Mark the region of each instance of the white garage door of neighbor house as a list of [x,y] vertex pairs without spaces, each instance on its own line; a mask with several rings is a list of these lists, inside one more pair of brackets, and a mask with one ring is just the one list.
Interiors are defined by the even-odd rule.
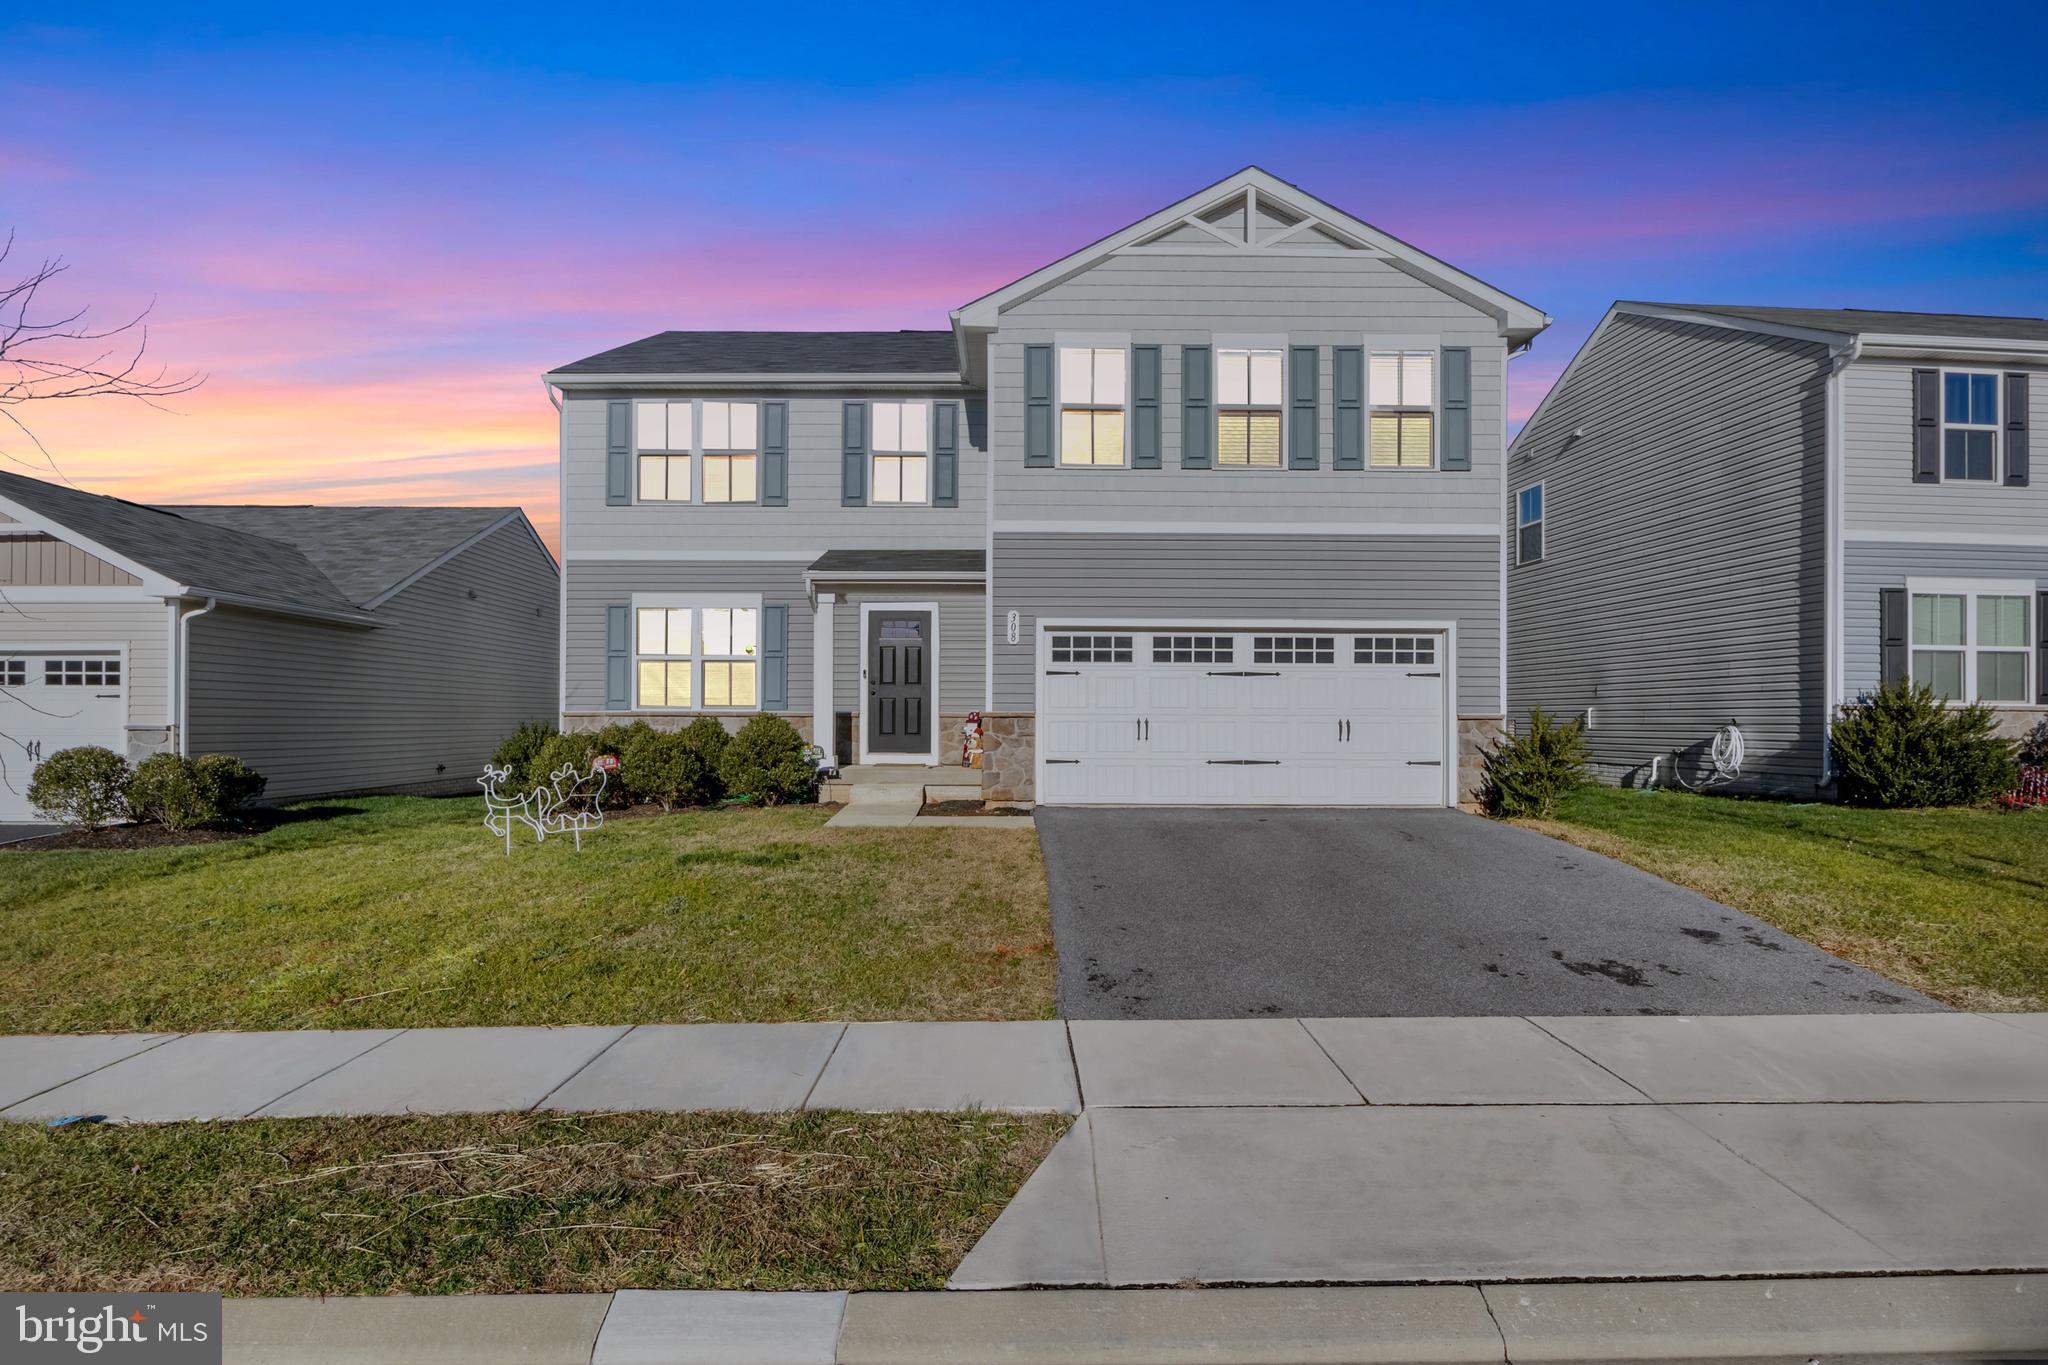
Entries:
[[1151,628],[1048,626],[1041,630],[1037,700],[1038,800],[1046,804],[1312,805],[1441,806],[1447,803],[1447,641],[1442,633],[1407,630],[1171,626]]
[[42,820],[28,803],[27,793],[32,770],[41,760],[62,749],[86,745],[106,746],[118,753],[125,751],[126,700],[123,662],[117,654],[51,652],[47,653],[0,653],[0,822]]

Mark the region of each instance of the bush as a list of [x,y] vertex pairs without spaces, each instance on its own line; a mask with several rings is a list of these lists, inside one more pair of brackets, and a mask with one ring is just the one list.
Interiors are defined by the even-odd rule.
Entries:
[[124,792],[131,770],[124,757],[100,746],[83,746],[55,752],[35,767],[27,792],[32,807],[48,818],[93,832],[128,815]]
[[734,797],[745,797],[768,805],[812,801],[816,795],[816,770],[806,758],[804,741],[794,726],[779,716],[763,714],[752,717],[725,745],[719,771],[725,790]]
[[2043,719],[2035,724],[2019,742],[2016,755],[2017,761],[2022,767],[2040,770],[2048,770],[2048,719]]
[[705,765],[708,776],[708,785],[699,802],[708,803],[723,794],[720,776],[723,755],[732,736],[718,719],[708,716],[700,716],[691,722],[681,733],[687,743]]
[[535,720],[523,723],[497,746],[490,762],[494,766],[508,769],[516,777],[523,776],[529,770],[533,758],[543,744],[557,733],[557,728],[550,722]]
[[197,780],[194,763],[176,753],[160,753],[147,758],[133,770],[124,787],[124,795],[130,811],[137,820],[156,823],[170,830],[182,830],[213,822],[221,815]]
[[1484,752],[1482,798],[1488,813],[1502,817],[1550,817],[1567,795],[1588,783],[1588,752],[1582,720],[1561,722],[1534,707],[1523,732],[1503,737]]
[[193,762],[195,780],[220,817],[229,815],[259,799],[267,786],[267,778],[250,768],[235,756],[226,754],[207,754]]
[[658,732],[650,729],[628,741],[619,772],[625,790],[637,799],[657,802],[668,812],[680,805],[702,805],[715,798],[717,789],[716,769],[708,766],[701,750],[692,743],[688,732]]
[[1843,710],[1829,730],[1842,801],[1851,804],[1886,808],[1947,806],[1987,801],[2016,786],[2015,743],[1994,734],[1994,715],[1982,705],[1951,706],[1937,699],[1929,688],[1905,682],[1886,685]]
[[589,771],[590,765],[597,752],[597,736],[589,733],[556,733],[545,738],[528,759],[524,772],[514,774],[528,789],[548,783],[555,772],[566,765],[572,767],[579,776]]

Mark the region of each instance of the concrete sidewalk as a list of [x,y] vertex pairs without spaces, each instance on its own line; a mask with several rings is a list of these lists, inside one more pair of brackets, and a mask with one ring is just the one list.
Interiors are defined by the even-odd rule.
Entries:
[[513,1358],[535,1365],[945,1365],[974,1361],[1074,1365],[1078,1362],[1442,1362],[1451,1365],[1533,1365],[1537,1362],[1743,1361],[1748,1365],[1807,1365],[1819,1358],[1908,1362],[2041,1358],[2048,1350],[2048,1276],[1798,1279],[1608,1285],[1551,1284],[964,1294],[633,1292],[584,1295],[228,1301],[224,1306],[224,1360],[249,1365],[334,1365],[404,1361],[411,1365],[494,1365]]
[[2048,1101],[2048,1015],[1939,1015],[956,1022],[733,1024],[0,1037],[0,1118],[23,1121],[85,1114],[138,1123],[245,1117],[564,1110],[992,1110],[1075,1113],[1090,1108]]

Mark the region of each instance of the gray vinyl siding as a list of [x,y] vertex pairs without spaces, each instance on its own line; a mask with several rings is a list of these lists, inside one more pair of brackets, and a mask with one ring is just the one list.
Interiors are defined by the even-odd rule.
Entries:
[[1458,630],[1458,709],[1463,715],[1499,716],[1499,543],[1492,537],[1316,537],[1273,535],[1177,535],[997,534],[991,616],[1002,621],[1011,609],[1020,614],[1019,643],[995,643],[995,711],[1028,712],[1035,710],[1035,643],[1038,625],[1062,617],[1252,624],[1279,619],[1367,624],[1384,620],[1455,622]]
[[1843,598],[1843,664],[1844,702],[1879,686],[1882,675],[1879,593],[1886,588],[1905,588],[1908,578],[2032,579],[2038,591],[2048,588],[2048,545],[2020,546],[1978,546],[1859,543],[1852,540],[1844,547]]
[[75,647],[113,648],[125,646],[127,653],[128,726],[162,728],[174,723],[169,713],[169,608],[160,598],[131,602],[57,602],[42,600],[14,604],[0,603],[0,658],[15,650]]
[[378,790],[468,791],[498,742],[521,722],[555,715],[558,588],[555,566],[524,525],[503,527],[377,607],[375,629],[343,627],[222,606],[190,623],[190,752],[236,754],[266,775],[271,799]]
[[1917,485],[1913,480],[1911,371],[1916,368],[1944,368],[1939,361],[1858,361],[1844,370],[1844,515],[1847,534],[1863,531],[1959,533],[1990,538],[2002,533],[2038,539],[2048,533],[2048,466],[2044,466],[2042,430],[2048,421],[2048,370],[2022,366],[1966,365],[1946,367],[1984,371],[2030,373],[2029,427],[2032,438],[2032,476],[2027,487],[1964,481]]
[[[722,550],[750,553],[787,548],[814,558],[830,549],[982,549],[987,466],[981,396],[962,392],[888,393],[851,389],[833,393],[708,392],[688,395],[711,400],[788,402],[788,506],[665,503],[606,506],[606,402],[637,395],[624,389],[608,395],[573,394],[564,400],[562,416],[566,470],[562,533],[565,555],[571,559],[622,551],[641,553],[687,549],[699,553]],[[848,399],[963,403],[963,417],[958,464],[958,506],[842,506],[842,407]],[[679,394],[649,392],[637,397],[677,399]]]
[[[984,709],[987,618],[985,593],[979,588],[891,585],[848,589],[834,607],[833,629],[834,710],[852,712],[859,710],[863,652],[861,637],[861,603],[921,601],[938,603],[938,711],[946,716]],[[957,737],[941,735],[941,753]],[[809,690],[804,693],[807,710]]]
[[[1374,522],[1495,525],[1503,448],[1502,403],[1505,351],[1494,319],[1369,254],[1325,255],[1227,254],[1117,255],[1006,311],[990,344],[990,451],[996,479],[997,531],[1007,522],[1103,521]],[[1254,336],[1319,347],[1319,470],[1181,469],[1181,345],[1214,345]],[[1109,337],[1162,346],[1162,469],[1024,467],[1022,374],[1026,344],[1089,343]],[[1468,472],[1334,470],[1334,345],[1468,346],[1472,352],[1472,469]]]
[[0,585],[16,587],[67,586],[137,586],[141,581],[135,575],[53,536],[34,536],[18,538],[0,538]]
[[1744,731],[1747,755],[1741,789],[1810,794],[1821,769],[1824,657],[1825,350],[1808,342],[1617,314],[1513,445],[1505,516],[1512,526],[1516,492],[1539,479],[1544,485],[1546,546],[1542,562],[1509,569],[1510,717],[1524,717],[1532,706],[1567,717],[1595,708],[1589,742],[1604,776],[1641,776],[1654,756],[1680,754],[1692,779],[1708,740],[1731,719]]
[[813,615],[803,577],[808,560],[783,562],[708,563],[643,561],[572,561],[565,566],[567,589],[567,653],[562,711],[569,713],[602,712],[605,708],[606,605],[628,603],[635,593],[716,594],[760,594],[764,603],[785,603],[788,607],[788,710],[784,714],[809,714],[813,671]]

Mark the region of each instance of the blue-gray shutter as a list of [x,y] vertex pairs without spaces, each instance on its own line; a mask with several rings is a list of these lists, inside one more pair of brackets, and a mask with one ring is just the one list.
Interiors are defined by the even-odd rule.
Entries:
[[1886,685],[1902,682],[1910,677],[1906,591],[1903,587],[1880,590],[1881,679]]
[[1206,469],[1212,467],[1213,427],[1211,416],[1213,365],[1212,349],[1207,346],[1183,346],[1182,351],[1182,384],[1183,406],[1181,467],[1191,469]]
[[1132,445],[1131,466],[1135,469],[1158,469],[1162,467],[1162,348],[1156,345],[1142,345],[1132,347],[1131,373],[1132,419]]
[[1447,347],[1442,350],[1442,426],[1440,450],[1440,467],[1446,471],[1469,471],[1472,467],[1471,350],[1465,347]]
[[787,604],[763,604],[761,636],[761,704],[764,710],[776,711],[788,709],[788,671],[787,664],[788,608]]
[[1027,467],[1049,467],[1053,465],[1053,348],[1049,345],[1027,345],[1024,349],[1025,463]]
[[632,499],[632,406],[629,400],[611,400],[607,402],[606,479],[606,505],[629,505]]
[[933,459],[932,493],[934,507],[955,507],[959,506],[958,481],[960,410],[958,403],[937,403],[934,408]]
[[2004,397],[2006,408],[2005,437],[2005,483],[2009,486],[2027,486],[2029,482],[2029,411],[2030,393],[2029,376],[2024,373],[2007,373]]
[[1333,353],[1335,405],[1335,449],[1333,455],[1333,468],[1337,470],[1361,470],[1365,468],[1365,425],[1364,421],[1365,365],[1363,348],[1355,346],[1336,347]]
[[788,506],[788,404],[782,401],[762,403],[762,440],[760,498],[762,505],[778,507]]
[[860,401],[848,401],[843,404],[843,449],[842,506],[863,506],[866,501],[867,444],[867,403]]
[[1312,470],[1320,468],[1319,433],[1319,355],[1317,346],[1295,346],[1290,348],[1288,358],[1288,468]]
[[606,605],[605,708],[609,711],[624,711],[631,707],[630,677],[631,665],[631,609],[629,604]]
[[1938,371],[1931,369],[1912,370],[1913,409],[1912,418],[1913,480],[1917,483],[1938,483],[1941,477],[1940,418],[1940,379]]

